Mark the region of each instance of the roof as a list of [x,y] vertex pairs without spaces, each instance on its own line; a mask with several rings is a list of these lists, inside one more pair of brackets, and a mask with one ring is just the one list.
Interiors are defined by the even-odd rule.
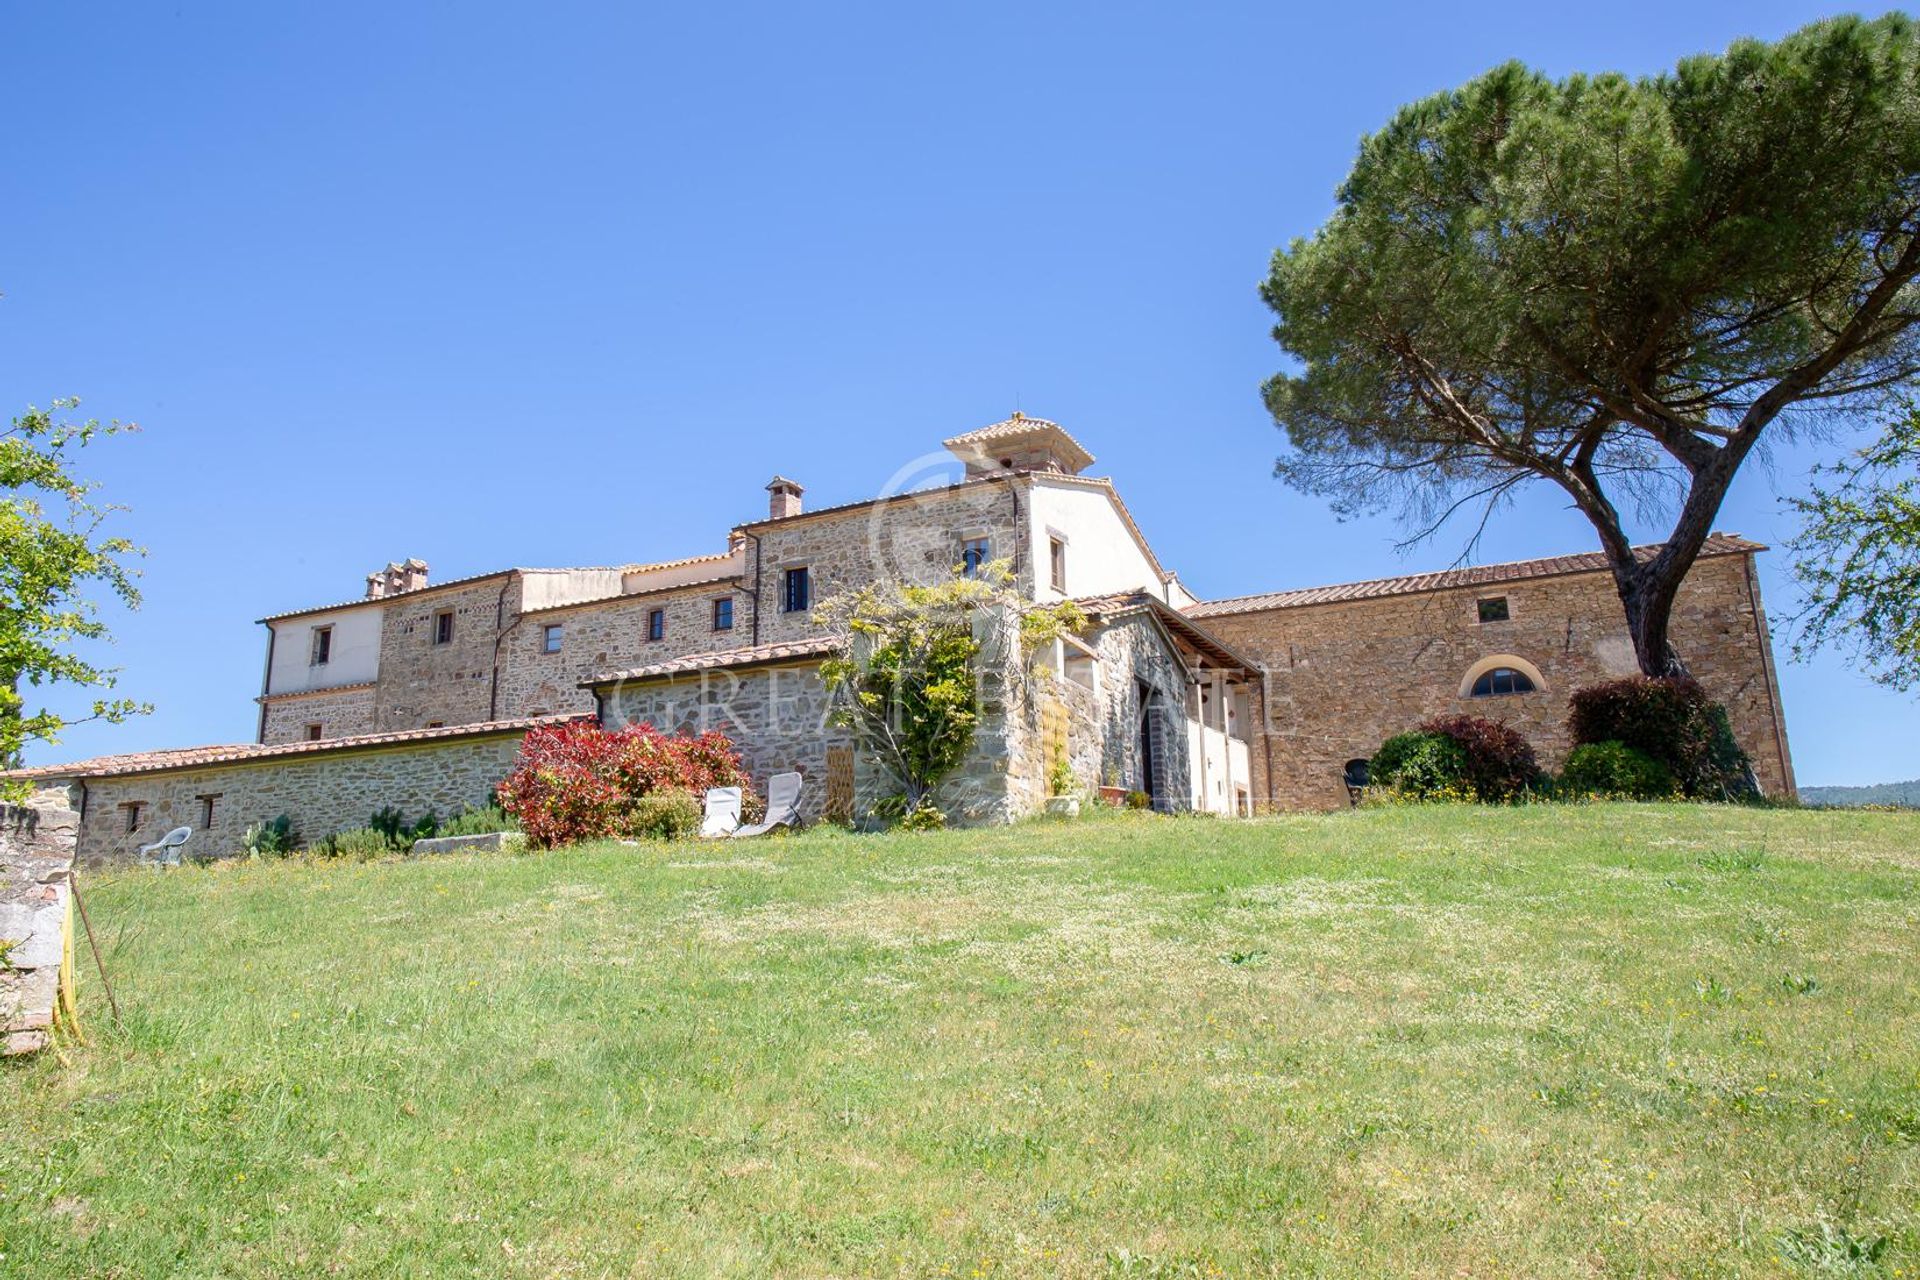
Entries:
[[725,669],[734,669],[825,656],[833,651],[836,642],[826,637],[810,637],[805,639],[694,654],[633,668],[593,676],[580,682],[581,688],[593,688],[629,681],[635,681]]
[[[1570,574],[1607,571],[1606,555],[1596,551],[1395,577],[1205,601],[1187,608],[1186,617],[1201,618],[1388,597]],[[1766,550],[1766,546],[1734,534],[1713,533],[1705,540],[1700,557],[1753,553]],[[1648,560],[1659,551],[1661,543],[1634,548],[1637,559]]]
[[263,624],[285,619],[362,606],[379,606],[395,600],[409,599],[446,589],[508,576],[523,570],[508,568],[429,584],[412,590],[381,597],[363,597],[319,606],[283,611],[256,620]]
[[317,606],[283,611],[260,618],[258,622],[265,623],[362,606],[376,606],[403,599],[410,599],[448,588],[464,586],[513,575],[584,572],[616,572],[626,575],[678,568],[693,564],[728,559],[732,551],[657,562],[608,566],[533,567],[518,566],[436,582],[404,592],[373,598],[364,597]]
[[1145,537],[1111,479],[1106,477],[1090,477],[1052,472],[1032,472],[1033,479],[1047,483],[1062,483],[1103,490],[1117,510],[1130,534],[1159,579],[1164,582],[1175,576],[1165,569]]
[[1016,411],[1011,418],[945,440],[942,445],[957,455],[979,457],[990,455],[993,446],[1029,440],[1044,440],[1074,473],[1082,470],[1094,463],[1094,457],[1057,423],[1041,418],[1028,417]]
[[0,772],[0,778],[22,780],[79,777],[83,778],[122,776],[291,757],[511,733],[589,718],[582,714],[564,714],[475,723],[431,729],[408,730],[278,744],[234,744],[193,747],[98,757],[62,765],[50,765]]
[[1221,665],[1238,667],[1250,672],[1260,671],[1259,666],[1197,625],[1189,618],[1146,589],[1075,598],[1073,602],[1091,618],[1112,620],[1140,612],[1149,613],[1178,638]]
[[909,490],[899,493],[806,510],[792,516],[764,518],[732,526],[737,530],[753,530],[769,526],[785,527],[817,517],[847,513],[890,503],[943,497],[961,489],[1008,480],[1013,477],[1035,474],[1015,469],[970,477],[948,485]]
[[349,683],[305,689],[264,693],[256,698],[256,702],[278,701],[289,699],[314,697],[345,692],[363,691],[377,688],[377,681],[361,681]]

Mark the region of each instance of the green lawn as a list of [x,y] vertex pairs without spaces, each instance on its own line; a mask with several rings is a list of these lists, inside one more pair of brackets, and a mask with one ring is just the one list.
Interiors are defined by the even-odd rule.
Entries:
[[859,837],[828,831],[741,847],[662,846],[351,865],[268,863],[94,879],[85,887],[126,1017],[113,1033],[96,982],[83,991],[94,1041],[65,1068],[51,1055],[0,1071],[0,1274],[41,1276],[1628,1275],[1920,1274],[1920,817],[1890,814],[1597,805],[1591,808],[1387,810],[1245,822],[1139,816],[934,836]]

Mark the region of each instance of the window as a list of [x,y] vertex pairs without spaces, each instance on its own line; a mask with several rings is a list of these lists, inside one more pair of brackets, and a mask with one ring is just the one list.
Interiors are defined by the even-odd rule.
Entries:
[[1507,598],[1502,596],[1480,599],[1477,603],[1478,621],[1482,623],[1508,621],[1510,616]]
[[311,722],[305,725],[305,737],[307,741],[320,741],[323,736],[323,725],[319,722]]
[[1512,668],[1496,667],[1481,674],[1474,682],[1469,695],[1476,698],[1535,692],[1535,684],[1527,674]]
[[970,578],[977,577],[986,563],[990,560],[990,540],[985,536],[969,538],[963,541],[960,564],[963,575]]
[[310,659],[311,665],[326,665],[330,660],[332,626],[312,628]]
[[126,802],[118,806],[125,816],[125,833],[132,834],[139,830],[144,802]]
[[543,630],[543,653],[552,654],[561,652],[563,643],[563,624],[546,624]]
[[453,637],[454,625],[454,614],[452,609],[438,611],[433,618],[433,644],[444,645],[450,643]]
[[[427,722],[426,729],[439,729],[445,727],[445,722],[440,720],[435,720]],[[535,712],[536,715],[545,713],[539,712]]]
[[811,604],[810,575],[807,567],[801,566],[784,570],[782,608],[785,613],[806,612]]
[[200,826],[203,831],[214,829],[215,821],[216,803],[220,798],[220,792],[210,794],[202,794],[195,796],[200,804]]
[[733,627],[733,601],[729,596],[713,600],[712,627],[714,631],[730,631]]
[[647,640],[652,641],[661,641],[664,637],[665,615],[663,609],[656,608],[648,612],[647,619]]
[[1050,570],[1051,587],[1056,591],[1064,594],[1066,590],[1066,542],[1058,537],[1050,537],[1049,542]]

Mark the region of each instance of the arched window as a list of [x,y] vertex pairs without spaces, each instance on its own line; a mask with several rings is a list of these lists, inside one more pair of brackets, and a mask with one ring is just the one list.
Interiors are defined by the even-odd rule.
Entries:
[[1546,689],[1547,683],[1537,666],[1525,659],[1513,654],[1495,654],[1482,658],[1466,672],[1459,687],[1459,697],[1472,699],[1531,693]]
[[1525,673],[1509,667],[1496,667],[1481,674],[1473,683],[1469,696],[1477,698],[1534,692],[1536,686]]

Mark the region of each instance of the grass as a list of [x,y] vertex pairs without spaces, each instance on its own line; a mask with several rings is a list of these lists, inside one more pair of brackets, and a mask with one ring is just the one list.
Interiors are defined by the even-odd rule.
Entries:
[[1244,823],[1136,815],[987,832],[865,838],[824,831],[743,848],[682,845],[340,865],[269,862],[92,880],[88,905],[109,949],[125,1024],[111,1031],[97,985],[83,991],[94,1040],[65,1068],[50,1055],[0,1073],[0,1274],[42,1276],[565,1276],[1920,1275],[1920,819],[1912,815],[1595,805],[1588,808],[1386,810]]

